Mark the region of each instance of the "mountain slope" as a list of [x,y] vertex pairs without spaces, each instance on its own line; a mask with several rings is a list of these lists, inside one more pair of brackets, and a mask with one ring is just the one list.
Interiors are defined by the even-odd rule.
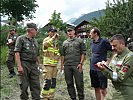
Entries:
[[85,14],[74,21],[72,24],[77,25],[83,21],[86,20],[84,21],[89,21],[93,19],[94,18],[98,19],[99,18],[102,16],[104,16],[104,9],[96,11],[86,14]]

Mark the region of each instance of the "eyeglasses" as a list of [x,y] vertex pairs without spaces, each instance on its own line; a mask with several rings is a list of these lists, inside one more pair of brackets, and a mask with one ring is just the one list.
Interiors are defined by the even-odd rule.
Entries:
[[67,30],[67,32],[71,32],[73,30]]

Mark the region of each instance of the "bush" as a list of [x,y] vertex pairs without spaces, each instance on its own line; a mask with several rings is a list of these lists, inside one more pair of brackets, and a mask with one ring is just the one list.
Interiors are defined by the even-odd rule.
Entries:
[[0,46],[7,44],[6,43],[7,36],[9,32],[8,29],[9,31],[9,27],[5,25],[6,26],[1,26],[1,33]]
[[0,51],[1,55],[1,59],[0,57],[1,65],[7,64],[6,63],[7,56],[8,52],[8,47],[6,46],[1,46],[1,53]]

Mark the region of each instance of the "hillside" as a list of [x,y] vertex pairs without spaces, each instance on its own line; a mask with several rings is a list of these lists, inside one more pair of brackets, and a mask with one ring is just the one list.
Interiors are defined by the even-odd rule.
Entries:
[[74,21],[72,24],[77,25],[83,21],[86,20],[84,21],[89,21],[93,19],[94,18],[98,19],[99,18],[102,16],[104,16],[104,9],[96,11],[89,13],[85,14]]

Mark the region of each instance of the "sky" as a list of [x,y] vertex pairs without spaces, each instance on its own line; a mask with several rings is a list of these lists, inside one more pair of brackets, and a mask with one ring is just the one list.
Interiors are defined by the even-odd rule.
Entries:
[[83,14],[84,14],[95,11],[103,9],[107,6],[106,5],[107,0],[37,0],[37,2],[36,2],[39,6],[40,7],[36,8],[36,14],[35,12],[34,16],[37,17],[32,20],[28,22],[33,22],[39,25],[39,26],[43,26],[47,24],[49,21],[49,19],[51,19],[52,14],[56,9],[56,13],[61,13],[61,17],[64,22],[65,22],[72,18],[77,18]]
[[65,22],[66,22],[70,19],[73,18],[77,18],[83,14],[89,13],[95,11],[103,9],[107,6],[106,5],[107,0],[35,0],[38,2],[36,2],[39,6],[40,7],[36,8],[36,13],[34,13],[35,18],[27,22],[28,21],[24,21],[24,25],[25,24],[29,22],[33,22],[37,24],[37,25],[41,27],[42,25],[42,27],[48,23],[51,18],[51,17],[55,9],[56,11],[56,13],[61,13],[61,19]]

